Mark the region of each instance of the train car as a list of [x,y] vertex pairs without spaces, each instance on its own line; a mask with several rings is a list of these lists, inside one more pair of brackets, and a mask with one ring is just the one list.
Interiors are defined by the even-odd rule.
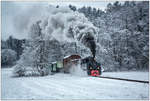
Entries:
[[85,66],[86,68],[87,74],[91,76],[98,76],[102,74],[102,71],[101,64],[96,61],[93,57],[87,57],[83,59],[82,58],[81,65],[87,65]]
[[63,67],[63,62],[61,61],[55,61],[57,62],[52,62],[50,68],[51,68],[51,72],[55,73],[60,72],[62,71]]
[[76,54],[75,55],[71,55],[64,57],[63,61],[64,71],[65,73],[69,73],[69,69],[74,65],[80,64],[79,63],[80,59],[81,61],[81,56]]
[[52,62],[50,66],[49,65],[50,68],[52,73],[56,73],[60,72],[69,73],[70,68],[74,65],[80,64],[79,63],[79,62],[81,58],[79,55],[70,55],[65,57],[64,57],[62,61],[60,61]]

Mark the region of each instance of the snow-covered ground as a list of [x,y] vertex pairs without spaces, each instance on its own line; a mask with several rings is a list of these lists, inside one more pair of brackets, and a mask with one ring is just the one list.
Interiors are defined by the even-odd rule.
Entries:
[[[148,99],[149,97],[148,98],[149,92],[148,94],[149,89],[149,85],[147,84],[130,82],[126,81],[112,80],[94,77],[84,76],[77,76],[69,74],[62,74],[60,73],[43,77],[25,77],[15,78],[11,77],[11,75],[12,69],[2,69],[2,99],[53,99],[130,99],[134,100],[139,99]],[[103,75],[111,76],[112,75],[116,77],[117,76],[127,78],[142,79],[147,80],[148,78],[148,72],[128,72],[130,73],[124,72],[120,72],[114,73],[108,72],[110,73],[103,73]]]
[[103,76],[114,77],[126,78],[131,79],[139,80],[143,80],[148,81],[149,79],[149,72],[110,72],[112,73],[108,72],[104,72],[103,75]]

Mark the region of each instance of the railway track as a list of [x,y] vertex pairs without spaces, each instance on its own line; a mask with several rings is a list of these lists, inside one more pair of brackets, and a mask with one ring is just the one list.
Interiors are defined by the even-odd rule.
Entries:
[[131,79],[127,79],[114,77],[110,77],[102,76],[97,76],[100,78],[112,79],[117,80],[127,81],[134,82],[145,83],[149,84],[149,81],[136,80]]

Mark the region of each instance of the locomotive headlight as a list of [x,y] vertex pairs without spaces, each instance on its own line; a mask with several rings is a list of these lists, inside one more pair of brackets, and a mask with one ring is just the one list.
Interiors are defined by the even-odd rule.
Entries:
[[96,68],[99,69],[99,67]]
[[89,68],[92,69],[92,67]]

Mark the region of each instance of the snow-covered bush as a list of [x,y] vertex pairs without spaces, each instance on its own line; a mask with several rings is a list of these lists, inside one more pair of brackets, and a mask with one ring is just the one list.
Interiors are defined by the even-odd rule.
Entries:
[[13,76],[20,76],[18,77],[22,76],[25,76],[26,68],[24,66],[20,65],[16,65],[12,68],[14,68],[13,72]]
[[17,58],[17,54],[14,50],[10,49],[2,49],[1,52],[1,57],[2,61],[1,59],[2,65],[14,65]]
[[25,50],[24,50],[22,55],[21,56],[21,57],[17,62],[15,66],[13,66],[13,75],[16,76],[25,76],[27,70],[31,70],[31,69],[33,65],[33,52],[31,51],[31,47],[26,47]]

